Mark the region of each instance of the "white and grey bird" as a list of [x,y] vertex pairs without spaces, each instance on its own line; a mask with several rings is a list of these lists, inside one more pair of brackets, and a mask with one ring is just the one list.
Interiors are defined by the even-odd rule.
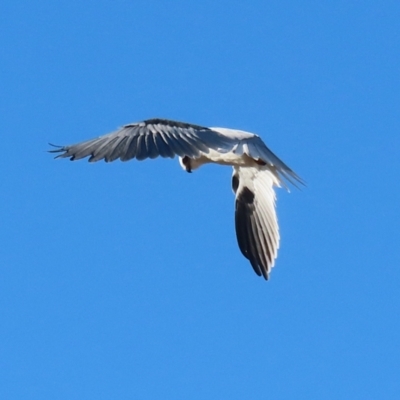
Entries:
[[299,176],[270,151],[258,135],[240,130],[214,127],[210,128],[192,124],[162,119],[150,119],[140,122],[126,125],[114,132],[90,140],[67,146],[58,146],[52,153],[61,153],[56,158],[68,158],[76,160],[90,156],[89,162],[95,162],[104,159],[107,163],[119,159],[124,162],[132,159],[143,160],[147,158],[153,159],[159,156],[166,158],[173,158],[177,155],[183,169],[190,172],[207,163],[233,166],[232,186],[235,196],[235,225],[238,244],[242,253],[250,262],[256,274],[268,279],[276,258],[280,239],[275,204],[276,197],[273,186],[286,186],[285,180],[295,185],[303,182]]

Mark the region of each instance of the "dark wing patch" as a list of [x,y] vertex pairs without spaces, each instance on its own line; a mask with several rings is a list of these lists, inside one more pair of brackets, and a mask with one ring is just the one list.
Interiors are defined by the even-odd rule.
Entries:
[[225,149],[229,141],[226,137],[208,128],[197,125],[161,119],[150,119],[143,122],[126,125],[114,132],[100,137],[68,146],[58,146],[49,152],[60,153],[56,158],[68,158],[76,160],[88,157],[90,162],[94,162],[104,159],[107,163],[119,159],[125,161],[135,158],[140,161],[149,158],[164,157],[172,158],[176,155],[183,157],[198,158],[201,152],[206,153],[211,149]]
[[238,197],[238,201],[245,202],[243,203],[249,204],[253,204],[255,195],[254,194],[249,188],[245,187],[242,190],[242,191]]
[[232,189],[235,194],[236,194],[237,190],[239,186],[239,178],[238,174],[234,174],[232,177]]
[[184,128],[182,129],[192,128],[196,130],[210,130],[209,128],[193,124],[182,122],[165,119],[155,118],[151,119],[149,119],[144,121],[145,124],[150,125],[161,125],[173,127]]

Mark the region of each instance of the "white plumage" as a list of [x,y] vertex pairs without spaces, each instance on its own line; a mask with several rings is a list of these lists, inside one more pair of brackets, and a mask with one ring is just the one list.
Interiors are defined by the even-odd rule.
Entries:
[[279,246],[279,231],[275,207],[275,197],[274,186],[286,185],[284,179],[292,183],[303,182],[294,172],[269,150],[259,136],[248,132],[224,128],[209,128],[181,122],[159,119],[153,119],[127,125],[116,131],[100,137],[69,146],[62,146],[50,152],[59,153],[58,157],[76,160],[90,156],[89,161],[94,162],[103,159],[108,162],[118,159],[125,161],[135,158],[139,160],[159,157],[172,158],[177,154],[181,165],[187,172],[191,172],[206,163],[213,163],[233,166],[232,188],[235,194],[235,225],[238,244],[242,253],[249,261],[257,274],[267,279],[276,259]]

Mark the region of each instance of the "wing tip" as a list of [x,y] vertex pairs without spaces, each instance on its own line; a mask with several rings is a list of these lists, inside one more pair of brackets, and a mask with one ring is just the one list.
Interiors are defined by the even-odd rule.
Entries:
[[[56,145],[51,143],[49,143],[47,144],[55,148],[51,150],[47,150],[47,152],[52,154],[56,154],[57,155],[53,158],[56,159],[61,158],[65,158],[69,157],[68,152],[68,148],[65,146]],[[57,154],[60,153],[62,154]]]

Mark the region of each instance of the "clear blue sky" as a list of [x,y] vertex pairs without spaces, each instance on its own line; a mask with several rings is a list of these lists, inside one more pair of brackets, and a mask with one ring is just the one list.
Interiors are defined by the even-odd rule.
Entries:
[[[2,137],[0,192],[0,399],[399,399],[400,387],[400,232],[400,33],[400,3],[396,1],[97,1],[6,1],[1,2],[0,51],[0,100]],[[207,166],[190,175],[182,171],[176,159],[107,164],[53,160],[46,143],[69,144],[106,133],[121,125],[152,117],[170,118],[210,126],[222,126],[254,131],[308,183],[304,190],[278,191],[278,213],[282,238],[279,256],[269,282],[257,277],[236,246],[230,168]]]

